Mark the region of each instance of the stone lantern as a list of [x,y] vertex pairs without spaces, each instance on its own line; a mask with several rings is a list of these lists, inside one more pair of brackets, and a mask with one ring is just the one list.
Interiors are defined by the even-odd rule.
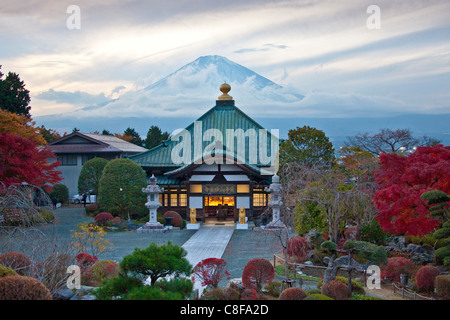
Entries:
[[165,231],[165,227],[161,223],[157,221],[157,209],[162,205],[159,201],[159,194],[165,191],[164,189],[159,187],[156,183],[157,179],[153,174],[149,179],[149,183],[150,183],[147,187],[142,189],[142,192],[147,194],[147,201],[145,205],[149,210],[149,221],[143,226],[136,231],[139,233],[144,233],[154,231]]
[[269,207],[272,208],[272,221],[268,224],[266,228],[283,228],[285,227],[284,223],[280,219],[280,210],[283,203],[281,195],[282,185],[278,182],[280,181],[279,177],[276,173],[272,178],[272,184],[267,188],[265,188],[265,191],[270,193],[270,201],[268,204]]

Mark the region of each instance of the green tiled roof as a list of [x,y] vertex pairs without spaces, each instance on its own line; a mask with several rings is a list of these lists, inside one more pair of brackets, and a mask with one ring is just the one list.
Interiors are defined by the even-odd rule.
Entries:
[[157,184],[160,185],[180,185],[181,183],[181,181],[175,178],[171,178],[167,176],[163,175],[160,175],[156,176],[157,180]]
[[[221,131],[223,136],[224,150],[226,154],[226,129],[241,129],[245,132],[249,129],[255,129],[259,144],[259,129],[265,129],[238,108],[234,106],[234,101],[225,101],[217,101],[217,105],[212,108],[204,114],[197,120],[202,122],[202,134],[209,129],[217,129]],[[176,169],[185,167],[185,165],[174,164],[171,159],[171,153],[174,147],[181,142],[168,140],[162,144],[148,151],[129,157],[134,161],[144,167],[166,167],[169,169],[177,171]],[[191,135],[191,151],[192,163],[197,159],[193,159],[194,155],[194,121],[186,129]],[[246,141],[245,148],[246,146],[245,155],[246,155],[245,164],[251,168],[256,169],[261,166],[259,157],[257,164],[248,164],[249,145]],[[269,131],[267,142],[267,150],[270,154],[270,141],[272,137]],[[203,141],[203,149],[211,143],[210,141]],[[234,150],[232,157],[237,158],[237,150]],[[234,148],[237,149],[236,142]]]

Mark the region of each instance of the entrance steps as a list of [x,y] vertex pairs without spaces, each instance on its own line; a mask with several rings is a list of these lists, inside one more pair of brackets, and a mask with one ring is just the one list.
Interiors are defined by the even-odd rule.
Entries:
[[221,258],[232,236],[235,229],[235,224],[217,225],[214,223],[209,224],[202,224],[201,228],[189,239],[182,246],[187,252],[187,259],[194,268],[198,262],[208,258]]

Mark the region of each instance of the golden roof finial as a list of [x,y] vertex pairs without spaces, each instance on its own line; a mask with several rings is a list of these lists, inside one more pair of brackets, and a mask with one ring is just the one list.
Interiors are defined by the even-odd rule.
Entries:
[[228,93],[231,89],[231,86],[225,82],[220,86],[220,90],[223,94],[217,98],[219,99],[217,100],[233,100],[232,96],[228,95]]

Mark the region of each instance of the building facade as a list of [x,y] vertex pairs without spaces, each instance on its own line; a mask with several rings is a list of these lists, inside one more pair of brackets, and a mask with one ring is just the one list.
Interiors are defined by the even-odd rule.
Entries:
[[69,190],[69,197],[72,197],[78,193],[78,179],[82,168],[85,162],[93,158],[100,157],[109,160],[131,156],[148,150],[113,136],[97,134],[87,133],[77,131],[63,137],[48,144],[48,146],[58,157],[50,161],[60,161],[61,165],[56,169],[62,173],[63,180],[59,183],[66,185]]
[[229,221],[238,221],[239,208],[245,208],[249,221],[258,219],[267,208],[270,196],[264,189],[269,186],[274,170],[273,162],[278,150],[278,139],[235,106],[235,102],[228,94],[231,88],[228,84],[223,84],[219,89],[224,93],[216,100],[216,105],[187,127],[175,134],[158,146],[148,151],[129,157],[143,167],[149,177],[154,174],[157,179],[157,184],[164,188],[164,193],[160,194],[160,207],[157,212],[175,211],[188,218],[190,209],[195,208],[197,212],[197,219],[206,222]]

